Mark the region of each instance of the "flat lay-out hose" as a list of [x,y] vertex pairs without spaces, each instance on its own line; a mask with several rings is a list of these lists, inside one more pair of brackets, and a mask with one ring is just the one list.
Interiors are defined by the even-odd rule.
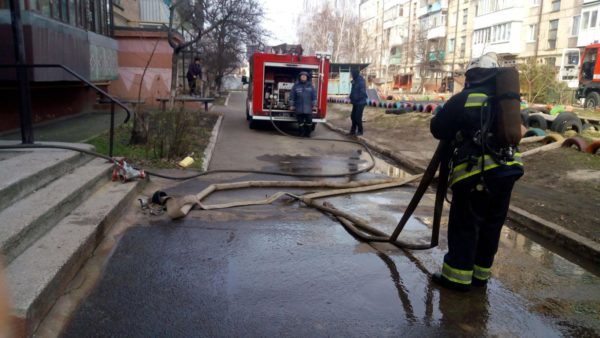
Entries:
[[[212,185],[199,194],[176,198],[167,198],[167,211],[172,218],[184,217],[195,205],[207,210],[247,205],[269,204],[281,197],[286,196],[299,201],[326,214],[330,214],[339,220],[353,236],[367,242],[388,242],[402,249],[421,250],[437,247],[438,241],[442,210],[447,188],[449,146],[447,142],[440,142],[425,172],[421,175],[416,175],[404,180],[389,179],[366,182],[331,183],[316,181],[258,181],[240,182]],[[370,226],[359,218],[337,209],[329,203],[317,203],[316,199],[330,196],[385,189],[401,186],[420,179],[420,184],[392,235],[388,235]],[[179,180],[185,180],[213,174],[233,173],[248,174],[262,174],[295,177],[330,178],[349,177],[370,171],[375,165],[375,159],[369,147],[362,142],[352,140],[320,138],[302,138],[291,135],[281,130],[276,124],[270,111],[270,120],[275,129],[284,136],[304,140],[349,143],[361,146],[366,152],[370,159],[369,165],[362,169],[349,172],[326,174],[308,174],[249,169],[227,169],[211,170],[181,177],[166,175],[150,171],[145,171],[148,175],[166,179]],[[429,244],[412,244],[397,240],[400,234],[434,179],[439,167],[440,171],[435,203],[431,238]],[[200,201],[215,191],[247,188],[249,187],[291,187],[338,188],[338,190],[324,191],[306,195],[298,195],[282,192],[278,193],[263,201],[246,201],[230,203],[219,206],[206,206]],[[15,145],[0,145],[0,150],[17,149],[57,149],[70,150],[105,159],[111,162],[115,162],[114,158],[88,150],[66,145],[38,144],[17,144]]]

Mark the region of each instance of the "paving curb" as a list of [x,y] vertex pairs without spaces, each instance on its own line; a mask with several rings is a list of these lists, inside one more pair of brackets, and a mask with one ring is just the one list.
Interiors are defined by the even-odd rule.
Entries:
[[219,115],[218,119],[213,128],[210,139],[209,138],[209,143],[205,149],[203,156],[202,171],[207,171],[212,157],[220,129],[221,123],[223,119],[223,115]]
[[[576,255],[590,260],[596,263],[600,263],[600,243],[595,242],[561,226],[555,223],[546,220],[517,207],[511,205],[508,214],[508,220],[522,226],[570,251]],[[394,152],[361,136],[357,138],[362,141],[368,146],[378,152],[396,161],[401,165],[416,173],[421,173],[425,171],[425,167],[397,155],[399,152]],[[324,124],[333,131],[343,134],[345,134],[345,130],[334,126],[327,122]]]
[[508,216],[509,220],[527,228],[535,233],[556,243],[577,255],[588,259],[600,265],[600,244],[580,235],[557,224],[546,220],[540,217],[530,213],[520,208],[511,205],[509,209]]

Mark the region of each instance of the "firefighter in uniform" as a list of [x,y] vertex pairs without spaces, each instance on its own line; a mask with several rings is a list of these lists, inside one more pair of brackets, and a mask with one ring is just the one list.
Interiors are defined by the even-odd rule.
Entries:
[[[524,173],[520,155],[515,149],[496,149],[481,146],[482,115],[483,107],[489,104],[494,109],[493,101],[487,99],[496,93],[495,75],[499,66],[495,53],[489,53],[471,61],[466,72],[466,85],[464,90],[451,98],[434,117],[431,122],[431,132],[436,139],[452,141],[454,150],[450,166],[451,170],[449,184],[453,192],[448,225],[448,252],[445,256],[441,273],[436,273],[431,277],[434,282],[448,288],[467,292],[471,286],[485,286],[491,274],[491,269],[498,246],[501,230],[507,215],[513,185]],[[493,141],[494,135],[486,133]],[[506,156],[498,156],[498,154],[510,154]]]
[[302,71],[299,75],[299,81],[295,83],[291,91],[290,98],[290,109],[295,111],[299,127],[300,136],[309,137],[313,129],[312,115],[313,109],[316,105],[317,94],[312,82],[308,79],[310,78],[309,73]]

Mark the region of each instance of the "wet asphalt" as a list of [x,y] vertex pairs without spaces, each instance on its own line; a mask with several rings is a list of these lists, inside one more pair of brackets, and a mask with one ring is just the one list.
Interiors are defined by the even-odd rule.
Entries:
[[[429,282],[429,275],[439,269],[446,245],[443,229],[440,246],[431,250],[407,252],[385,244],[368,245],[353,238],[337,221],[290,200],[280,200],[272,205],[205,211],[194,210],[184,220],[171,221],[163,217],[143,218],[123,236],[96,288],[76,312],[64,333],[64,337],[183,337],[292,336],[296,337],[433,336],[509,336],[526,337],[597,336],[600,332],[600,281],[597,270],[573,259],[556,254],[552,248],[505,227],[491,281],[486,289],[477,289],[465,294],[441,289]],[[291,139],[280,136],[268,125],[258,130],[248,130],[243,109],[245,95],[233,92],[230,98],[210,169],[257,169],[297,172],[334,173],[366,166],[366,157],[356,145]],[[338,208],[357,215],[390,234],[415,190],[414,185],[387,191],[327,199]],[[413,242],[426,242],[430,233],[433,197],[428,194],[400,238]],[[291,179],[265,175],[218,175],[173,185],[168,191],[174,195],[197,193],[213,182]],[[278,190],[246,190],[219,192],[207,199],[208,203],[264,198]],[[379,160],[376,170],[352,179],[407,175],[398,169]],[[321,137],[341,138],[320,125],[315,135]]]

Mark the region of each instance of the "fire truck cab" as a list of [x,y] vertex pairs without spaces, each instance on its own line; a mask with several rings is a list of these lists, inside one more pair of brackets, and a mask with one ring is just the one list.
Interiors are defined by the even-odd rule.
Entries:
[[580,65],[579,80],[579,87],[577,90],[576,95],[577,99],[584,99],[584,107],[594,109],[600,107],[600,47],[600,43],[595,43],[585,47]]
[[289,100],[292,87],[297,80],[301,71],[309,72],[313,84],[317,92],[317,104],[313,111],[313,122],[326,122],[327,92],[330,61],[330,56],[325,53],[319,53],[315,56],[303,56],[292,54],[284,54],[254,53],[250,60],[250,69],[248,83],[248,92],[246,106],[246,115],[250,128],[255,128],[257,121],[266,120],[297,122],[295,112],[291,110]]

